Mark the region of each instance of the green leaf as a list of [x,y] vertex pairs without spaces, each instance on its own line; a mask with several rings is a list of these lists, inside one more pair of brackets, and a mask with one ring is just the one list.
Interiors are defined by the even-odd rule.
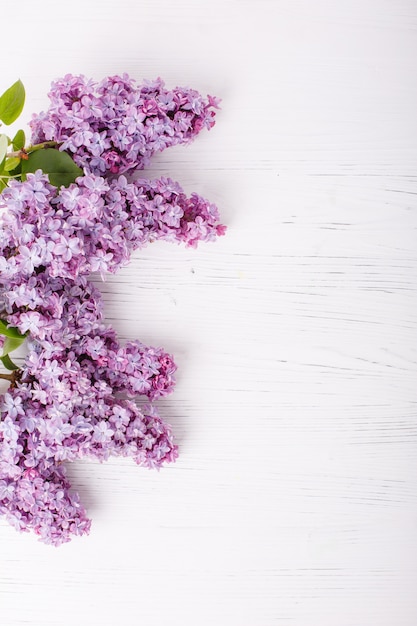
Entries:
[[25,100],[25,90],[22,82],[18,80],[8,89],[4,92],[0,98],[0,118],[4,123],[8,125],[14,122],[19,116],[23,108]]
[[8,138],[5,134],[1,134],[0,137],[0,163],[3,161],[7,153],[8,143]]
[[7,337],[14,338],[18,339],[26,337],[27,333],[25,334],[20,333],[20,332],[17,328],[13,327],[8,327],[7,323],[3,320],[0,320],[0,335],[6,336]]
[[15,150],[20,150],[24,148],[25,142],[26,141],[25,134],[23,130],[18,130],[14,137],[12,141],[13,146]]
[[82,176],[83,172],[74,162],[70,156],[66,153],[53,148],[43,149],[29,153],[27,160],[22,161],[22,180],[26,179],[25,174],[41,169],[44,173],[48,174],[51,184],[57,187],[63,185],[66,187],[73,183],[78,176]]
[[19,165],[20,161],[21,160],[17,157],[11,157],[6,159],[4,166],[4,171],[9,172],[13,170]]
[[26,338],[25,337],[15,338],[7,337],[4,343],[3,348],[3,352],[2,356],[5,356],[11,352],[17,349],[24,342]]
[[12,361],[8,355],[4,355],[6,356],[1,356],[0,359],[6,369],[11,370],[16,370],[20,368]]
[[8,336],[5,341],[3,347],[3,352],[0,358],[3,364],[7,369],[12,370],[18,369],[18,366],[9,358],[9,353],[17,349],[25,340],[25,336],[16,337],[12,337]]

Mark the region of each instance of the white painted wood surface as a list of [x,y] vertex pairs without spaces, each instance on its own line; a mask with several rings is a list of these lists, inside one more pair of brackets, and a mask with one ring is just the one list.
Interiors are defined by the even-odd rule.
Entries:
[[156,473],[137,468],[130,460],[73,464],[68,470],[94,520],[91,535],[54,550],[0,522],[0,626],[140,626],[293,626],[416,626],[417,510],[416,322],[417,6],[415,0],[158,0],[80,1],[24,0],[3,10],[1,90],[20,77],[28,89],[25,117],[46,107],[49,81],[70,71],[98,78],[125,71],[137,79],[162,76],[170,86],[182,83],[223,98],[217,126],[190,146],[169,150],[155,159],[151,174],[167,174],[217,203],[230,230],[219,242],[189,251],[158,242],[136,255],[128,268],[102,285],[109,319],[123,336],[170,348],[180,366],[175,394],[160,404],[161,413],[172,424],[180,446],[179,462]]

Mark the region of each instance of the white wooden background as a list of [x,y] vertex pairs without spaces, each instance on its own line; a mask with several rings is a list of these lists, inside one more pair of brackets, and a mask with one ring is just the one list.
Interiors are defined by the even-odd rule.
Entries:
[[20,77],[29,92],[23,117],[45,108],[50,80],[69,72],[96,77],[125,72],[138,79],[162,76],[171,87],[181,83],[223,98],[217,125],[190,146],[169,150],[155,159],[150,175],[168,175],[219,204],[228,235],[195,251],[158,243],[135,255],[129,267],[103,285],[108,320],[125,336],[171,349],[180,367],[175,394],[160,404],[161,414],[172,424],[180,446],[179,462],[157,473],[141,469],[128,460],[113,460],[103,465],[82,461],[68,470],[94,521],[91,535],[54,550],[0,522],[0,626],[213,626],[415,626],[417,622],[417,447],[416,382],[417,6],[416,0],[72,0],[69,4],[48,0],[23,0],[2,6],[1,91]]

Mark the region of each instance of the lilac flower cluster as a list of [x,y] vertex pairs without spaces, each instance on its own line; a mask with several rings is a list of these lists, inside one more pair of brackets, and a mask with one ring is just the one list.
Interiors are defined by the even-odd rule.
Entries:
[[1,451],[0,470],[0,510],[13,525],[22,530],[34,530],[44,541],[58,545],[76,535],[88,532],[90,523],[77,495],[71,494],[62,463],[86,456],[106,460],[110,455],[129,456],[138,464],[151,468],[159,468],[162,463],[175,460],[178,450],[173,443],[170,429],[159,417],[154,407],[149,405],[142,412],[129,397],[139,393],[152,400],[172,390],[175,367],[170,356],[160,350],[148,348],[134,341],[121,348],[113,330],[103,327],[84,337],[81,341],[60,352],[53,346],[49,349],[33,342],[18,384],[4,395],[0,428]]
[[131,169],[144,169],[153,154],[168,147],[189,142],[204,128],[212,128],[218,99],[208,96],[206,101],[196,90],[178,87],[167,91],[162,80],[146,81],[139,86],[126,75],[109,77],[98,84],[81,76],[66,75],[63,79],[54,82],[49,96],[51,103],[47,111],[33,117],[31,124],[34,143],[51,140],[61,142],[61,149],[73,153],[75,162],[87,172],[101,175],[107,172],[121,173]]
[[[128,261],[133,251],[158,238],[195,247],[199,241],[210,241],[225,233],[215,206],[194,193],[189,198],[177,183],[167,178],[130,181],[120,172],[142,167],[156,150],[192,139],[201,128],[213,125],[214,98],[206,102],[193,90],[166,91],[161,80],[138,87],[127,76],[109,78],[97,85],[81,77],[67,76],[53,85],[51,110],[33,119],[34,141],[52,140],[61,143],[60,148],[74,153],[74,160],[84,168],[84,174],[68,187],[55,188],[40,169],[22,181],[13,180],[0,196],[3,212],[0,219],[0,318],[28,336],[28,355],[22,368],[11,377],[12,383],[0,402],[0,513],[19,530],[34,530],[42,541],[56,545],[88,532],[91,524],[77,494],[71,492],[63,463],[87,456],[105,461],[110,455],[128,456],[144,467],[157,468],[176,459],[177,451],[170,428],[159,416],[152,402],[172,391],[176,367],[170,354],[135,341],[121,345],[114,330],[104,324],[101,292],[87,279],[91,273],[115,272]],[[147,398],[143,409],[135,402],[136,396]]]
[[169,427],[158,416],[156,409],[150,403],[142,413],[132,399],[139,394],[152,401],[173,391],[175,367],[171,356],[161,349],[148,347],[136,341],[121,346],[114,331],[102,323],[102,303],[99,291],[83,276],[74,281],[56,278],[47,281],[44,275],[36,287],[28,285],[28,290],[35,293],[34,302],[39,300],[44,284],[44,296],[35,311],[22,304],[20,312],[5,316],[7,320],[19,318],[19,327],[30,332],[29,353],[17,380],[3,397],[0,409],[0,512],[20,530],[35,530],[44,541],[57,545],[70,539],[70,535],[88,532],[90,523],[77,495],[71,494],[61,463],[85,456],[106,460],[111,455],[131,456],[138,464],[151,468],[159,468],[162,463],[175,460],[177,453]]
[[200,241],[208,241],[224,233],[224,226],[220,225],[217,207],[195,194],[188,198],[178,183],[166,178],[153,181],[139,180],[129,183],[124,175],[108,181],[99,176],[89,175],[78,178],[77,183],[59,190],[48,183],[48,178],[39,170],[24,182],[12,181],[2,195],[9,212],[2,218],[5,227],[1,236],[0,245],[10,253],[0,268],[2,275],[8,278],[17,274],[27,278],[40,266],[47,267],[48,275],[72,278],[98,271],[102,273],[109,271],[113,272],[128,262],[131,252],[151,241],[158,239],[181,242],[193,247]]

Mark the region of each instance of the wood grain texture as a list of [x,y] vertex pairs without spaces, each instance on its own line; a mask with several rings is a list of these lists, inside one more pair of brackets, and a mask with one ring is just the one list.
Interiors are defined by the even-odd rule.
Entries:
[[11,58],[2,62],[2,85],[6,87],[19,75],[28,90],[26,116],[47,106],[46,93],[51,79],[69,72],[98,77],[126,71],[137,79],[163,76],[168,85],[187,84],[223,98],[217,126],[190,146],[170,150],[156,157],[149,175],[169,175],[217,203],[230,230],[219,242],[190,251],[159,242],[136,254],[128,267],[101,285],[108,319],[124,338],[136,338],[172,350],[180,367],[175,394],[159,404],[162,415],[172,424],[180,446],[179,462],[157,474],[140,469],[126,459],[100,464],[83,461],[67,468],[93,519],[92,535],[54,550],[0,523],[0,626],[69,626],[75,623],[105,626],[213,626],[416,626],[417,522],[416,310],[417,146],[417,4],[411,0],[211,0],[88,2],[74,1],[62,12],[52,0],[23,1],[8,22],[2,42]]

